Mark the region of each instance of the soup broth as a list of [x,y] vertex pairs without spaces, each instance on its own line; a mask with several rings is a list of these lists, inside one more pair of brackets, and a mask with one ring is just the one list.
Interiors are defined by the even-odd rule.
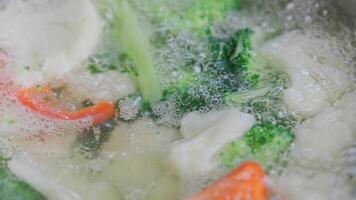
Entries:
[[[216,200],[213,196],[204,196],[217,180],[248,161],[256,162],[264,171],[268,199],[285,200],[356,199],[356,94],[355,90],[356,62],[356,18],[347,5],[352,6],[348,1],[314,0],[250,0],[183,0],[179,1],[165,0],[0,0],[0,178],[0,198],[28,200],[43,199],[65,200],[96,199],[150,200],[189,199]],[[234,191],[237,199],[250,199],[242,197],[247,194]],[[222,187],[217,192],[223,193],[226,188]]]

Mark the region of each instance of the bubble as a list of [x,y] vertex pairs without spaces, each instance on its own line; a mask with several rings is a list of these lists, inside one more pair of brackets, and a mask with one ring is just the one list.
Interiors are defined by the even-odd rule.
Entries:
[[171,99],[169,100],[157,103],[152,106],[152,110],[155,115],[159,116],[158,123],[167,126],[174,126],[178,127],[180,125],[180,121],[183,116],[182,115],[178,110],[177,108],[179,105],[179,103],[174,100]]
[[307,23],[311,23],[312,22],[312,18],[309,16],[305,16],[304,20],[306,24]]
[[292,3],[288,3],[286,7],[287,10],[291,10],[295,7],[294,3],[290,2]]
[[141,100],[140,98],[133,99],[127,98],[124,99],[119,101],[119,109],[120,111],[119,118],[121,118],[125,120],[132,120],[136,118],[139,113],[140,106]]
[[13,84],[10,78],[6,74],[6,70],[1,69],[0,72],[0,80],[2,80],[2,84],[0,87],[0,91],[3,95],[0,99],[0,137],[2,141],[0,141],[1,147],[1,151],[11,151],[13,150],[12,146],[15,145],[11,142],[15,139],[24,139],[29,138],[43,134],[48,134],[61,135],[69,133],[71,134],[75,134],[81,131],[84,127],[88,127],[91,122],[91,119],[72,121],[61,120],[49,118],[33,111],[25,106],[17,99],[16,94],[19,88]]

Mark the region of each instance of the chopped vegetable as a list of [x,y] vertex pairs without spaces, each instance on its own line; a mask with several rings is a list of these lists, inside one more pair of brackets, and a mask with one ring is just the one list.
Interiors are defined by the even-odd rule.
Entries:
[[40,193],[36,191],[30,186],[26,183],[22,181],[10,174],[6,166],[6,161],[2,158],[0,156],[0,199],[9,200],[39,200],[46,199]]
[[113,104],[105,101],[99,103],[90,107],[82,109],[78,111],[71,112],[71,111],[62,110],[52,107],[49,103],[50,98],[54,97],[56,95],[47,87],[31,87],[33,88],[23,89],[18,91],[17,96],[21,103],[26,106],[32,110],[37,112],[48,117],[51,117],[59,119],[70,120],[78,120],[88,118],[92,118],[93,122],[91,123],[94,125],[100,124],[113,117],[115,113],[115,108]]
[[242,81],[247,80],[251,85],[256,86],[259,80],[259,76],[253,69],[252,64],[252,55],[253,51],[252,46],[252,41],[251,39],[254,32],[248,28],[244,28],[246,29],[241,29],[237,31],[230,37],[226,39],[211,40],[211,47],[214,54],[215,59],[219,62],[223,69],[226,69],[233,73],[237,76],[241,77]]
[[168,86],[163,90],[162,97],[162,101],[170,101],[177,102],[178,108],[178,112],[184,114],[195,110],[206,109],[211,109],[215,106],[219,105],[223,102],[224,94],[229,92],[233,92],[237,90],[240,86],[239,82],[233,80],[236,78],[231,74],[225,74],[223,75],[216,72],[211,71],[198,74],[193,73],[189,74],[179,82]]
[[227,15],[229,11],[237,10],[240,6],[239,0],[221,0],[217,1],[207,0],[181,1],[177,4],[169,0],[159,0],[153,1],[139,0],[135,0],[134,3],[135,7],[143,8],[139,10],[149,13],[145,14],[152,18],[151,20],[152,24],[169,23],[172,27],[171,32],[180,31],[190,31],[195,33],[201,36],[205,36],[210,31],[210,27],[216,23],[224,20]]
[[226,95],[240,90],[242,88],[252,87],[258,84],[259,78],[258,74],[253,72],[252,67],[252,56],[251,37],[253,33],[250,29],[240,29],[232,37],[222,40],[214,40],[211,46],[215,56],[208,69],[200,73],[190,72],[186,72],[186,77],[177,83],[168,86],[163,90],[162,101],[169,100],[177,103],[179,112],[184,113],[196,110],[205,109],[210,109],[213,107],[224,103],[224,99]]
[[94,64],[90,64],[88,67],[89,70],[91,74],[95,74],[102,73],[108,71],[118,70],[117,66],[113,65],[108,65],[100,66],[100,67]]
[[184,24],[182,28],[188,28],[200,34],[203,34],[208,32],[211,25],[214,25],[214,23],[221,21],[226,17],[228,11],[233,10],[238,8],[239,4],[239,0],[221,0],[217,1],[205,0],[192,1],[192,5],[187,9],[186,13],[183,13],[183,18],[182,23]]
[[252,160],[258,162],[266,168],[271,167],[271,165],[277,163],[283,154],[286,153],[294,140],[295,136],[291,131],[287,130],[281,126],[264,123],[265,124],[256,125],[249,131],[244,135],[244,137],[228,144],[225,147],[220,154],[220,160],[224,166],[231,168],[238,165],[246,160]]
[[[170,158],[176,167],[179,173],[184,177],[189,177],[189,178],[208,174],[219,165],[219,161],[217,157],[226,144],[239,138],[243,137],[245,133],[249,131],[255,122],[255,120],[253,116],[249,114],[243,113],[236,109],[229,109],[231,110],[216,111],[212,111],[204,115],[197,116],[197,119],[191,119],[191,123],[195,123],[197,126],[201,126],[195,134],[190,138],[186,138],[174,145],[171,151]],[[183,124],[186,126],[191,126],[187,123]],[[181,129],[186,129],[185,127]]]
[[278,71],[268,69],[264,67],[263,72],[258,73],[264,77],[259,81],[258,86],[250,89],[231,93],[227,94],[224,100],[225,103],[230,106],[237,107],[243,111],[253,114],[259,122],[264,123],[270,123],[283,126],[287,129],[294,127],[298,123],[298,119],[290,112],[288,108],[284,102],[284,93],[285,89],[289,87],[289,83],[290,83],[288,74]]
[[7,124],[9,124],[10,125],[15,123],[16,122],[15,119],[11,118],[7,120]]
[[150,45],[148,37],[141,27],[141,25],[138,20],[135,12],[131,8],[131,6],[124,0],[119,2],[118,6],[120,10],[117,12],[118,14],[115,19],[114,27],[111,33],[114,38],[116,37],[120,44],[123,46],[124,50],[127,54],[132,60],[135,66],[134,73],[132,73],[133,78],[135,79],[140,90],[145,100],[149,101],[151,103],[158,101],[161,95],[160,81],[154,66],[154,61],[151,52]]
[[[277,68],[279,68],[288,73],[290,79],[290,83],[284,92],[283,99],[285,103],[295,114],[299,115],[304,119],[315,115],[319,113],[324,109],[332,105],[337,99],[341,98],[347,89],[353,84],[348,77],[348,71],[343,69],[343,65],[334,63],[343,63],[342,58],[338,57],[329,47],[324,47],[328,44],[327,40],[317,37],[309,30],[305,32],[295,30],[287,33],[270,41],[263,46],[261,50],[264,57]],[[326,59],[324,60],[314,58],[320,54]],[[317,53],[316,49],[326,49],[321,53]],[[328,87],[324,87],[324,83],[328,83]],[[335,69],[342,69],[336,73]]]
[[222,178],[212,185],[208,187],[198,194],[193,197],[187,199],[189,200],[231,200],[235,199],[242,200],[267,200],[269,195],[264,172],[260,165],[251,161],[247,161],[237,168]]

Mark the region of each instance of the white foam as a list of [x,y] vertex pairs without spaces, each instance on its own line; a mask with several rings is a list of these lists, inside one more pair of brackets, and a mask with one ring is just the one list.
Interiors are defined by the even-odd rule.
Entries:
[[0,72],[0,125],[1,128],[0,133],[3,141],[6,137],[8,139],[23,138],[30,137],[43,134],[58,134],[75,133],[81,130],[89,125],[91,121],[89,118],[84,120],[72,121],[60,120],[47,117],[33,111],[29,108],[25,106],[17,99],[16,94],[19,89],[10,78],[6,74],[5,70],[1,69]]

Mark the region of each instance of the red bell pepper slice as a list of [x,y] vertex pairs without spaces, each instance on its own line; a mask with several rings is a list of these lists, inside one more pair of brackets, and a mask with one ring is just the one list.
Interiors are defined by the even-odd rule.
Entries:
[[84,119],[90,117],[93,119],[92,125],[98,125],[106,121],[114,116],[115,112],[115,108],[113,104],[109,102],[105,101],[99,103],[90,107],[85,108],[78,111],[72,111],[62,110],[52,107],[46,99],[51,97],[55,94],[47,87],[31,87],[33,88],[22,89],[17,92],[17,97],[20,102],[32,110],[41,114],[48,117],[52,117],[57,119],[72,120],[77,120]]

